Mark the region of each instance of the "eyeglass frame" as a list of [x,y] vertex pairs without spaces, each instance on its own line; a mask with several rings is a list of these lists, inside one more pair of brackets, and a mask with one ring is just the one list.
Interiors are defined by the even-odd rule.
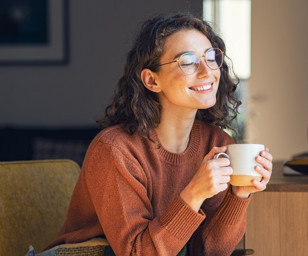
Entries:
[[[200,59],[203,58],[207,66],[212,70],[216,70],[220,68],[222,66],[223,62],[223,60],[221,64],[218,68],[211,68],[208,64],[206,59],[205,58],[206,55],[209,50],[214,50],[218,49],[221,53],[219,54],[223,55],[225,53],[219,48],[210,48],[206,50],[203,55],[198,58],[199,60],[198,66],[196,70],[192,73],[190,74],[193,74],[199,69],[200,65]],[[189,51],[187,52],[182,53],[179,57],[172,61],[165,63],[156,65],[159,66],[161,66],[177,62],[180,69],[183,73],[189,75],[183,71],[182,68],[179,63],[180,58],[185,54],[189,53],[193,53],[198,57],[196,53],[192,51]]]

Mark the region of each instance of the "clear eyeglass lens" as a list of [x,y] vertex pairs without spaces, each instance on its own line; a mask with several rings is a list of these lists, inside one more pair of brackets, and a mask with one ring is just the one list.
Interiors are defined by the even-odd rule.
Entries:
[[182,71],[186,74],[192,74],[198,69],[199,63],[199,59],[197,55],[196,57],[196,54],[192,52],[189,52],[182,54],[179,60],[179,65]]
[[216,48],[212,48],[207,51],[205,55],[205,59],[208,66],[212,69],[219,69],[221,67],[223,60],[223,55],[221,50]]

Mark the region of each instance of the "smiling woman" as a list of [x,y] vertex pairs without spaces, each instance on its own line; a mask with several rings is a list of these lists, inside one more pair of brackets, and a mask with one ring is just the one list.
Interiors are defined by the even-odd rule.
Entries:
[[[120,80],[118,84],[114,100],[106,110],[106,116],[98,122],[104,127],[121,123],[127,132],[133,133],[137,130],[148,136],[153,128],[157,126],[160,121],[160,111],[161,105],[158,98],[160,95],[153,91],[160,88],[150,85],[144,84],[146,76],[151,76],[146,79],[154,78],[165,70],[176,71],[165,77],[170,80],[176,79],[189,80],[197,74],[186,75],[181,73],[181,68],[175,63],[166,66],[166,63],[173,62],[183,54],[193,51],[197,53],[197,56],[203,56],[208,48],[218,48],[222,52],[226,52],[225,45],[221,38],[215,34],[211,27],[205,21],[204,23],[197,19],[193,19],[186,24],[183,17],[183,23],[174,26],[171,21],[165,21],[159,18],[147,21],[144,25],[144,30],[140,33],[135,45],[128,55],[124,76]],[[222,128],[231,128],[231,121],[235,118],[240,102],[235,96],[237,81],[232,79],[237,76],[229,72],[229,68],[223,57],[221,67],[217,70],[212,72],[221,72],[219,84],[222,89],[217,93],[217,103],[211,108],[204,109],[203,107],[197,111],[196,118],[221,127]],[[206,79],[199,79],[196,85],[208,86],[215,81],[203,81]],[[181,38],[185,31],[194,35],[194,40],[186,36],[184,41],[179,44]],[[128,98],[134,95],[130,104],[131,108],[127,108],[127,103],[123,100]],[[207,67],[201,59],[200,72]],[[129,116],[124,123],[121,112]],[[141,48],[144,52],[136,52],[137,48]],[[151,30],[150,26],[154,26],[155,30]],[[199,44],[198,49],[194,42]],[[191,88],[196,84],[190,84]],[[176,89],[172,93],[177,93]],[[181,46],[185,43],[186,47]],[[222,60],[217,57],[219,62]],[[212,89],[217,90],[214,86]],[[168,52],[164,52],[168,48]]]
[[124,74],[120,79],[112,102],[106,109],[105,116],[100,122],[105,129],[94,138],[87,152],[71,201],[66,221],[58,236],[46,249],[56,250],[57,245],[91,240],[95,237],[102,237],[106,238],[115,254],[123,256],[190,255],[198,256],[211,255],[229,256],[244,234],[246,222],[246,210],[248,206],[250,193],[263,190],[270,177],[271,169],[271,156],[267,149],[258,157],[258,163],[262,166],[258,172],[264,177],[263,182],[255,181],[251,187],[236,187],[229,185],[230,177],[233,171],[228,158],[214,158],[216,154],[227,151],[226,145],[234,143],[233,139],[220,128],[230,126],[231,121],[236,115],[240,103],[235,97],[236,84],[232,81],[227,64],[224,59],[225,46],[222,40],[207,23],[190,15],[181,14],[168,17],[156,17],[145,22],[127,58]]

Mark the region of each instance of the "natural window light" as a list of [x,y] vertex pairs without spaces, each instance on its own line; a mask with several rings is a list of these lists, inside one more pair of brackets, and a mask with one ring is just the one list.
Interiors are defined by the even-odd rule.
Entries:
[[251,68],[251,9],[251,0],[203,0],[203,18],[211,24],[216,32],[222,37],[226,45],[226,55],[232,60],[234,73],[240,78],[240,83],[237,92],[237,97],[243,102],[239,110],[240,113],[234,123],[237,133],[227,130],[238,142],[243,142],[246,138],[245,132],[246,132],[247,103],[248,87],[248,80],[250,76]]
[[223,39],[226,45],[227,50],[227,54],[231,59],[233,63],[235,72],[241,79],[248,79],[250,75],[250,51],[251,41],[250,43],[251,35],[251,0],[204,0],[203,11],[203,18],[211,23],[216,31]]

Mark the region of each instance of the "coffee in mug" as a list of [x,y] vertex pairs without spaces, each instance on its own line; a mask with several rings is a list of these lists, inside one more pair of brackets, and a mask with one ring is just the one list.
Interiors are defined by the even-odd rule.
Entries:
[[259,166],[263,167],[255,161],[256,157],[259,156],[260,152],[265,149],[264,145],[260,144],[232,144],[227,146],[227,153],[220,153],[215,156],[215,158],[219,158],[221,156],[228,157],[230,160],[230,164],[233,170],[231,177],[230,183],[235,186],[253,186],[252,181],[254,179],[260,181],[263,176],[255,170],[255,166],[259,165]]

